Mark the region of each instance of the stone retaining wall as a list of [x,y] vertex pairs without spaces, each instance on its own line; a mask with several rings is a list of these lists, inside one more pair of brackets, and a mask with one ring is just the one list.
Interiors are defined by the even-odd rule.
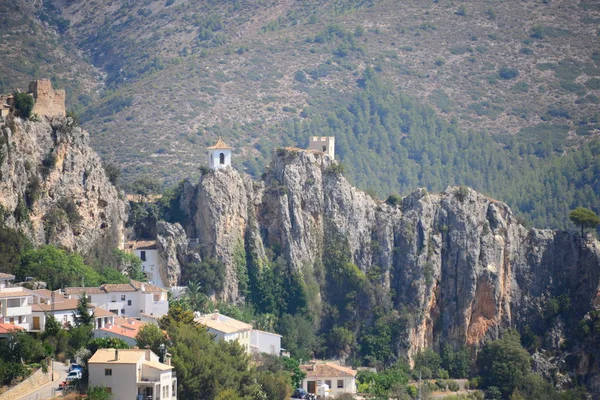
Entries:
[[44,373],[41,368],[40,368],[25,380],[13,388],[4,393],[0,395],[0,400],[15,400],[20,398],[30,393],[39,388],[47,383],[51,381],[51,376],[50,372]]

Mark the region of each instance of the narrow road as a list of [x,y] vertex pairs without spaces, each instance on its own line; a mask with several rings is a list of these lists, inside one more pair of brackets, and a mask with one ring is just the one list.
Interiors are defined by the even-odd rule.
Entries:
[[53,362],[55,376],[57,372],[59,377],[41,387],[34,392],[22,397],[16,400],[42,400],[49,399],[53,398],[57,390],[59,383],[65,380],[68,372],[68,367],[62,363],[58,362]]

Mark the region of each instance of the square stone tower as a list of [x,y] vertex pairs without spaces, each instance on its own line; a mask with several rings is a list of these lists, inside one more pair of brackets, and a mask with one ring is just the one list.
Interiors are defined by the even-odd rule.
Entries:
[[309,137],[309,149],[318,151],[322,152],[326,154],[333,160],[335,155],[335,137]]
[[55,116],[66,116],[65,101],[66,97],[65,90],[61,89],[53,90],[50,79],[42,79],[30,82],[28,91],[34,98],[35,102],[32,113],[41,116],[46,116],[50,117]]

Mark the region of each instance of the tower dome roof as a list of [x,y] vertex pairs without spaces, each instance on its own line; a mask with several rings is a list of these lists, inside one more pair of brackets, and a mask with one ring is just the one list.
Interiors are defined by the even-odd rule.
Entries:
[[229,146],[224,142],[223,142],[221,138],[219,138],[216,144],[210,147],[207,148],[210,150],[230,150],[233,149]]

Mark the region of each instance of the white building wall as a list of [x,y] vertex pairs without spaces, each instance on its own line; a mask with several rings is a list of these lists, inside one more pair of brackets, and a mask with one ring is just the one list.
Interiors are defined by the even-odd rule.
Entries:
[[[31,296],[22,296],[24,297],[4,298],[0,302],[0,322],[12,324],[30,331],[32,319]],[[21,288],[4,288],[1,292],[22,292]]]
[[160,273],[160,258],[157,249],[134,249],[132,253],[142,260],[142,269],[146,274],[149,282],[157,286],[165,288],[165,286]]
[[[209,167],[212,169],[220,169],[232,164],[231,163],[231,150],[225,149],[221,149],[217,150],[209,150]],[[222,153],[224,156],[224,162],[222,165],[220,162],[220,156]]]
[[259,353],[266,353],[279,356],[281,351],[281,336],[276,334],[262,331],[258,330],[252,330],[250,333],[250,343],[251,347],[257,349]]
[[[89,369],[89,387],[101,386],[112,389],[112,399],[137,399],[137,365],[133,364],[125,364],[96,363],[88,365]],[[109,376],[105,375],[105,369],[111,369],[113,374]]]
[[[168,307],[169,309],[167,293],[166,292],[154,293],[139,293],[144,305],[143,309],[145,314],[159,317],[164,315],[168,313]],[[158,296],[158,300],[155,300],[155,296]]]
[[[305,378],[302,383],[302,388],[308,392],[308,381],[314,381],[317,389],[321,385],[329,382],[330,380],[331,384],[329,390],[329,395],[333,397],[343,393],[357,394],[356,393],[357,390],[355,377],[323,377],[318,379],[312,378]],[[343,388],[338,388],[338,380],[343,380]]]

